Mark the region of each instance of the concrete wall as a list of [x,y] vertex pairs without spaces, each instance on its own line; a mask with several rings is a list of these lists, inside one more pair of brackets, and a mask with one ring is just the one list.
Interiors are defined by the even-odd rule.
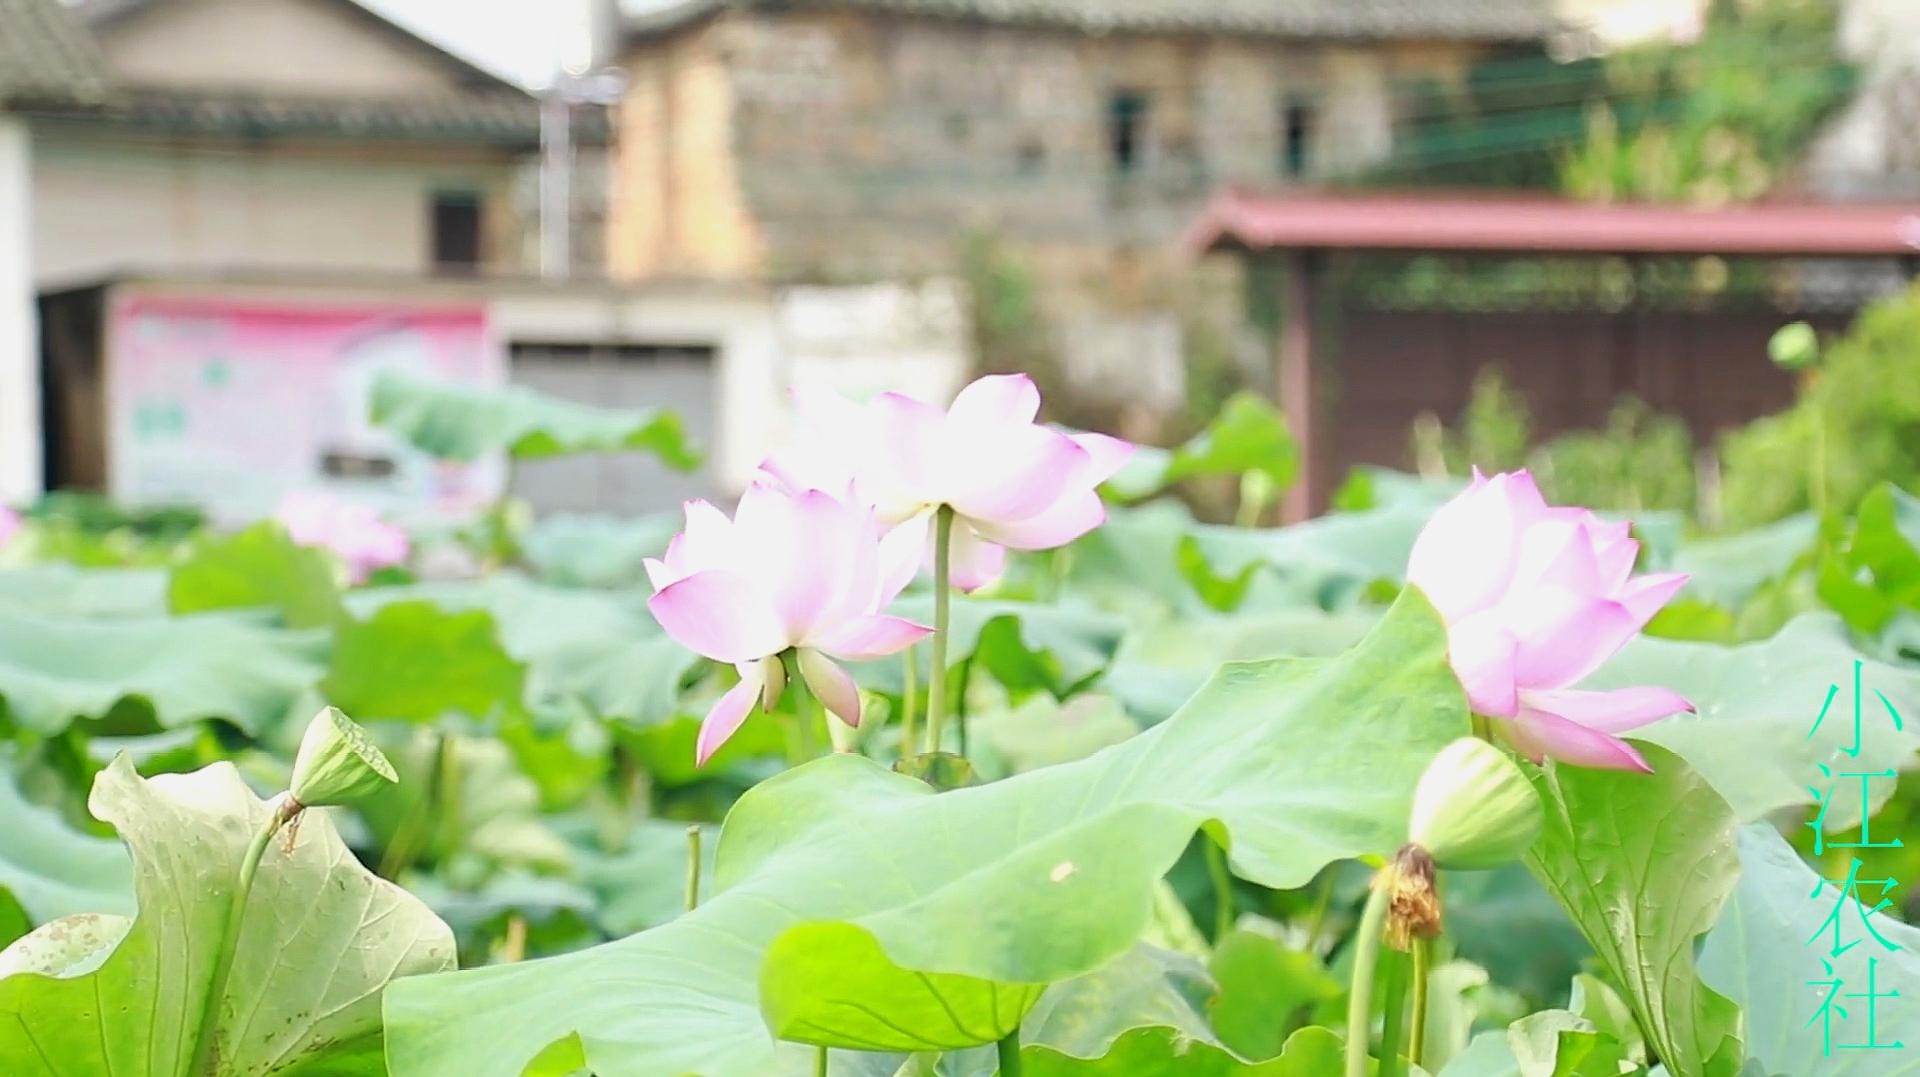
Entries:
[[332,148],[137,139],[117,132],[42,124],[35,131],[33,173],[35,193],[34,275],[44,287],[130,270],[293,269],[427,272],[431,267],[431,198],[438,189],[479,191],[487,208],[486,254],[489,268],[512,269],[525,264],[522,238],[513,204],[514,161],[475,149]]
[[0,503],[17,502],[38,494],[42,479],[38,366],[34,295],[29,254],[33,224],[29,134],[23,121],[0,112]]
[[332,95],[402,96],[446,92],[459,84],[451,66],[434,61],[427,46],[415,46],[387,33],[373,21],[349,10],[342,0],[169,0],[101,25],[97,33],[110,70],[120,79],[133,84],[247,88]]

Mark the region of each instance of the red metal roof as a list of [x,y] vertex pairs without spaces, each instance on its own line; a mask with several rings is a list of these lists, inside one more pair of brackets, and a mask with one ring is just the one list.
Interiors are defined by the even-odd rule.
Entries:
[[1920,203],[1906,205],[1794,204],[1772,203],[1713,209],[1645,205],[1593,204],[1538,197],[1508,198],[1422,195],[1326,194],[1265,195],[1228,190],[1215,198],[1187,236],[1194,249],[1330,249],[1607,254],[1710,254],[1780,256],[1891,256],[1920,254]]

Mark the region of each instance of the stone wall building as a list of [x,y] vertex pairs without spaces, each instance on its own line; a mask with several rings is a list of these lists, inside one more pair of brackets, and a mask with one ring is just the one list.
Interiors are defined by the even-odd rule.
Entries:
[[607,254],[615,276],[745,276],[834,281],[898,278],[952,271],[969,236],[994,235],[1023,262],[1073,369],[1142,371],[1141,391],[1178,384],[1183,334],[1199,305],[1220,307],[1219,326],[1237,326],[1238,289],[1215,273],[1197,275],[1176,239],[1220,185],[1310,184],[1357,171],[1389,154],[1408,107],[1404,89],[1457,87],[1471,63],[1510,49],[1537,50],[1553,24],[1544,0],[1011,0],[688,0],[629,21],[622,63],[630,82],[616,121],[617,171]]

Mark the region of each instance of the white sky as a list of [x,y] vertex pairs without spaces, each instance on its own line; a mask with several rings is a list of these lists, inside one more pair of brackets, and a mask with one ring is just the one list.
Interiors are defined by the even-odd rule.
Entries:
[[563,54],[582,47],[590,12],[599,4],[615,4],[625,13],[643,12],[672,5],[679,0],[357,0],[437,44],[495,72],[534,87],[545,86]]
[[586,24],[587,0],[359,0],[364,4],[440,45],[495,72],[533,86],[544,85],[569,42],[577,39]]

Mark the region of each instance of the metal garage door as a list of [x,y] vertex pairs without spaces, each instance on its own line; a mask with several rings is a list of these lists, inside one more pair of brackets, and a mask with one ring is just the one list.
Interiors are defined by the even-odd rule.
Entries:
[[[590,345],[515,342],[511,348],[511,381],[563,399],[612,408],[665,407],[677,413],[696,447],[707,452],[714,443],[716,396],[713,348],[700,346]],[[685,473],[672,470],[647,453],[589,454],[515,464],[511,489],[541,512],[589,512],[627,515],[673,509],[686,498],[711,495],[706,469]]]

